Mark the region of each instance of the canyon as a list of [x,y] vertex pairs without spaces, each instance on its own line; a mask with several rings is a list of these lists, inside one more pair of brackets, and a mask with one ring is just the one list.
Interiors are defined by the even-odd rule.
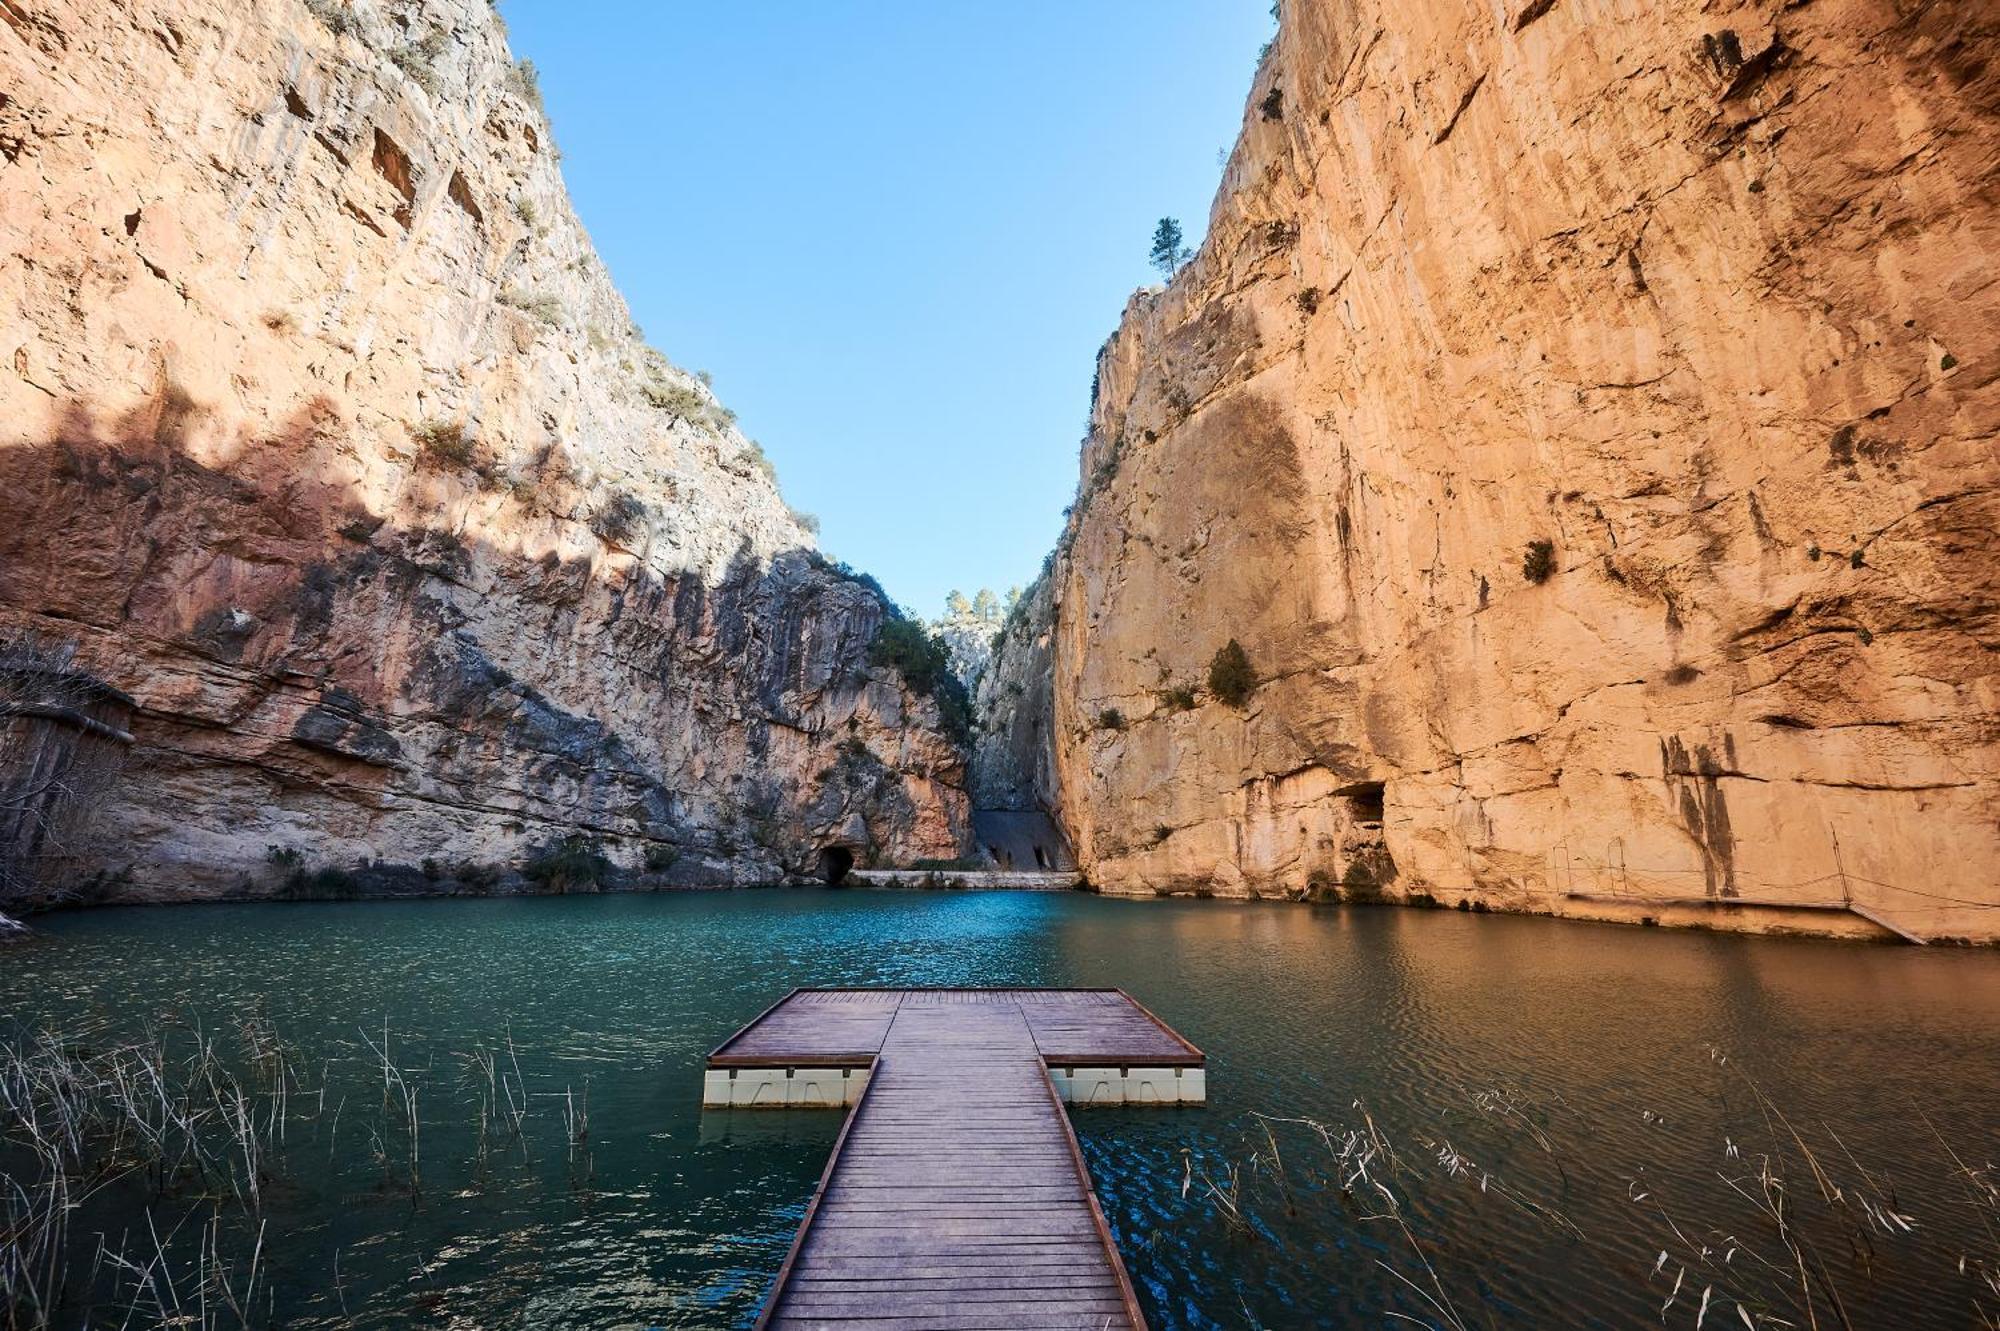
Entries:
[[[2000,201],[2000,20],[1988,5],[1728,0],[1699,6],[1532,0],[1473,6],[1284,0],[1201,249],[1166,287],[1136,294],[1101,355],[1076,504],[1045,573],[1008,627],[985,683],[975,789],[1059,819],[1091,884],[1104,892],[1377,900],[1730,928],[1987,940],[2000,935]],[[1210,669],[1233,641],[1255,677],[1248,691]]]
[[967,756],[930,699],[868,659],[878,629],[896,613],[873,583],[826,559],[710,386],[647,345],[571,207],[531,66],[516,63],[489,0],[238,5],[216,0],[6,0],[0,11],[0,634],[73,652],[73,666],[129,703],[129,748],[92,827],[29,899],[124,901],[385,891],[482,890],[539,854],[557,880],[618,872],[657,886],[769,881],[821,873],[829,856],[892,862],[960,855],[968,846]]
[[861,866],[997,862],[1077,872],[1100,893],[1402,903],[1722,928],[1996,942],[2000,925],[2000,18],[1975,3],[1503,0],[1485,6],[1282,0],[1199,251],[1162,286],[1135,293],[1099,355],[1075,503],[1048,563],[985,648],[988,620],[960,616],[939,645],[977,687],[974,725],[879,646],[902,616],[872,580],[827,558],[709,382],[648,346],[571,206],[534,78],[488,0],[0,0],[0,632],[89,705],[0,710],[0,742],[62,727],[118,746],[91,828],[17,904],[647,886],[809,881]]

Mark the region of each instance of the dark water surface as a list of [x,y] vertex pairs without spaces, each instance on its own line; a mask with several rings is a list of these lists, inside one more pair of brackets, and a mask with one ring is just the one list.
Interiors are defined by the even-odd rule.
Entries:
[[[324,1108],[291,1121],[264,1188],[259,1320],[290,1327],[746,1327],[785,1250],[839,1125],[831,1113],[702,1114],[698,1085],[704,1052],[793,985],[1122,985],[1209,1053],[1210,1104],[1200,1110],[1086,1111],[1075,1119],[1107,1213],[1154,1327],[1459,1326],[1648,1328],[1697,1326],[1965,1327],[2000,1308],[1990,1277],[2000,1253],[1988,1166],[2000,1152],[2000,955],[1704,935],[1438,912],[1107,900],[1075,895],[765,891],[632,897],[123,909],[46,918],[36,941],[0,954],[0,1019],[108,1040],[151,1023],[204,1030],[233,1050],[247,1018],[276,1032]],[[211,1204],[132,1186],[91,1197],[71,1220],[77,1276],[59,1324],[117,1325],[133,1296],[92,1254],[159,1229],[175,1259],[189,1262]],[[520,1137],[477,1129],[486,1074],[465,1056],[483,1048],[519,1065],[529,1104]],[[391,1058],[417,1096],[422,1182],[411,1197],[402,1105],[385,1106],[379,1056],[386,1023]],[[588,1137],[573,1147],[566,1121],[587,1086]],[[248,1242],[255,1229],[231,1218],[228,1243]]]

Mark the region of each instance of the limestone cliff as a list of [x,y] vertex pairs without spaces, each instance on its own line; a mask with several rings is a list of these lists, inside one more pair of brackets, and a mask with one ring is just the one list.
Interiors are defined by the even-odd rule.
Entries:
[[957,856],[968,845],[964,754],[939,731],[936,708],[866,661],[887,606],[876,590],[819,557],[751,444],[705,384],[647,347],[569,205],[530,68],[516,66],[489,0],[0,0],[0,632],[77,641],[80,662],[135,700],[132,756],[79,868],[111,873],[128,897],[275,890],[273,864],[512,864],[572,830],[602,839],[614,862],[677,882],[758,879],[812,868],[826,847],[891,860]]
[[[988,716],[1023,781],[1060,812],[1091,881],[1106,891],[1333,895],[1756,927],[1873,931],[1847,904],[1922,936],[2000,938],[2000,17],[1987,3],[1670,2],[1286,0],[1200,253],[1165,290],[1139,294],[1103,353],[1078,506],[1047,578],[1047,620],[994,664],[1003,684],[1028,650],[1049,656],[1046,712]],[[1214,653],[1234,638],[1260,681],[1239,707],[1206,683]]]

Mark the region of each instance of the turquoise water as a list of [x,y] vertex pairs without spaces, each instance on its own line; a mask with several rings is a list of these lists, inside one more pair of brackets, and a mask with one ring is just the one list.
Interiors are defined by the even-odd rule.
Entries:
[[[100,1046],[150,1024],[237,1055],[246,1018],[284,1042],[297,1079],[253,1221],[231,1205],[218,1232],[239,1264],[262,1226],[254,1324],[296,1327],[743,1327],[753,1319],[839,1126],[833,1114],[702,1114],[697,1103],[703,1054],[792,985],[1122,985],[1209,1053],[1211,1104],[1199,1110],[1085,1111],[1075,1119],[1107,1213],[1154,1327],[1411,1325],[1645,1327],[1694,1326],[1707,1288],[1706,1326],[1806,1324],[1798,1261],[1820,1326],[1852,1326],[1964,1327],[2000,1299],[1980,1278],[2000,1256],[1979,1169],[2000,1155],[2000,955],[1704,935],[1441,912],[1105,900],[1081,895],[770,891],[681,895],[120,909],[43,918],[37,940],[0,955],[0,1025],[58,1029]],[[156,1229],[170,1260],[192,1266],[213,1201],[129,1179],[88,1199],[71,1219],[71,1280],[56,1325],[118,1324],[136,1297],[97,1250],[133,1251]],[[482,1048],[528,1092],[520,1131],[480,1132]],[[416,1098],[421,1160],[411,1187],[405,1102],[382,1095],[384,1030],[391,1060]],[[1764,1156],[1781,1182],[1790,1247],[1760,1206]],[[1371,1126],[1379,1148],[1359,1179],[1345,1132]],[[1841,1201],[1828,1203],[1802,1153],[1808,1149]],[[587,1135],[568,1126],[587,1096]],[[1905,1220],[1872,1219],[1862,1197]],[[27,1181],[21,1152],[0,1156]]]

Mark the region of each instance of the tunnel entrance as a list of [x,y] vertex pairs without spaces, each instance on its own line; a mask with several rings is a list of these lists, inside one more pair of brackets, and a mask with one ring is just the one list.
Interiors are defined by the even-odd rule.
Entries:
[[854,863],[854,852],[846,846],[833,846],[821,849],[819,856],[819,875],[828,886],[839,886],[852,870]]

